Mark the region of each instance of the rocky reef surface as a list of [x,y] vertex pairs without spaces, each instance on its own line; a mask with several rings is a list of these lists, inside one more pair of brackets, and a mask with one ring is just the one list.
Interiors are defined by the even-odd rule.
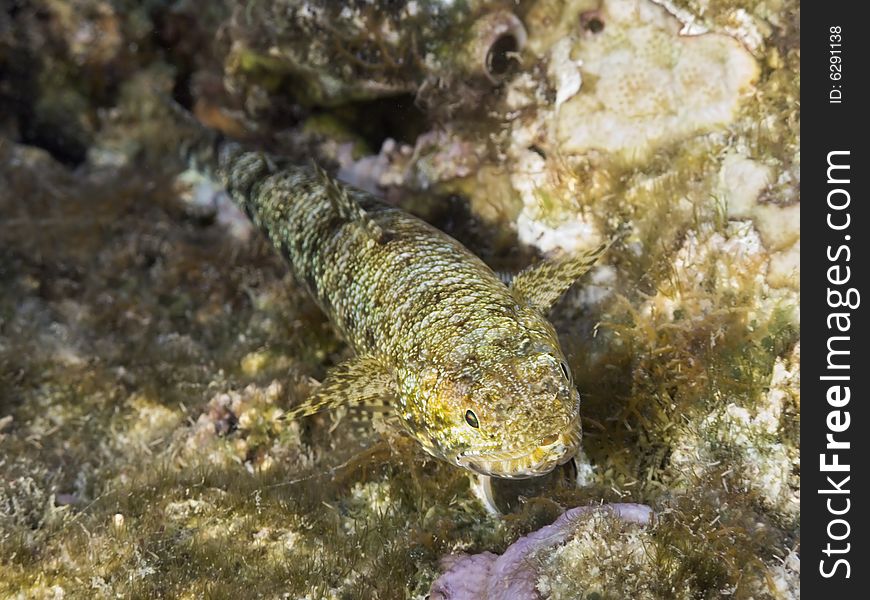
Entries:
[[[0,598],[206,597],[367,598],[481,598],[496,557],[523,549],[523,598],[798,598],[800,565],[799,124],[799,5],[793,0],[370,0],[258,0],[199,3],[182,0],[0,1]],[[426,457],[416,446],[375,419],[363,429],[340,413],[295,422],[280,418],[350,352],[280,260],[215,186],[178,162],[177,150],[188,132],[165,102],[170,97],[215,129],[298,160],[316,159],[349,181],[415,213],[461,240],[497,270],[513,273],[545,255],[584,250],[614,236],[617,240],[599,266],[567,295],[552,315],[583,398],[584,449],[573,472],[540,485],[492,483],[485,493],[464,472]],[[656,516],[649,525],[626,523],[605,510],[581,519],[558,518],[568,509],[602,502],[649,504]],[[528,542],[558,529],[558,541],[531,547]],[[487,509],[479,498],[488,496],[503,514]]]

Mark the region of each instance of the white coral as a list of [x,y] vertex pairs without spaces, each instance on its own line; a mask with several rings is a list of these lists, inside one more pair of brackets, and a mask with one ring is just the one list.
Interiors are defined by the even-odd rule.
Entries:
[[580,153],[596,149],[619,153],[626,158],[644,158],[657,148],[692,135],[724,126],[733,120],[742,95],[750,89],[758,74],[758,66],[749,52],[734,38],[713,33],[696,36],[680,36],[682,24],[662,8],[644,0],[606,0],[601,9],[606,26],[599,35],[584,38],[578,45],[578,59],[583,61],[583,77],[596,81],[594,86],[585,86],[582,92],[564,104],[558,116],[558,137],[563,151]]

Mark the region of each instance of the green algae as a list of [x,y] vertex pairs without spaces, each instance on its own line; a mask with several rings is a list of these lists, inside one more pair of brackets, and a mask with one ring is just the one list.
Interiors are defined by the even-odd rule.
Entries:
[[[439,558],[454,552],[502,552],[513,540],[552,521],[562,508],[601,500],[650,502],[661,515],[652,530],[627,532],[614,524],[593,524],[557,554],[541,557],[541,577],[554,597],[640,598],[717,597],[723,590],[738,598],[789,597],[789,588],[776,587],[774,566],[799,545],[799,514],[792,501],[800,473],[789,472],[789,453],[799,449],[799,402],[792,379],[773,381],[778,369],[794,372],[799,331],[793,298],[764,281],[768,248],[746,256],[726,251],[756,243],[751,231],[736,226],[715,186],[724,160],[733,149],[781,174],[762,193],[763,202],[785,206],[797,199],[799,59],[796,5],[724,1],[704,4],[677,1],[717,31],[729,28],[736,8],[774,24],[754,53],[762,67],[756,87],[728,128],[664,146],[642,163],[608,155],[561,157],[554,186],[540,192],[542,219],[554,222],[579,210],[602,232],[627,232],[605,261],[612,274],[599,301],[584,301],[588,280],[553,315],[583,398],[586,487],[513,492],[503,519],[485,514],[463,473],[431,460],[376,422],[361,436],[348,414],[289,423],[280,419],[348,350],[264,242],[234,240],[217,222],[191,217],[166,164],[183,133],[167,127],[167,113],[147,90],[171,90],[192,66],[209,62],[178,41],[167,54],[142,35],[141,11],[124,24],[125,35],[143,45],[139,56],[119,55],[108,81],[32,41],[2,39],[2,65],[27,55],[42,70],[20,74],[28,98],[45,118],[75,111],[84,127],[59,137],[79,142],[91,161],[73,173],[35,148],[0,140],[0,553],[0,595],[31,597],[174,597],[282,596],[320,598],[423,597],[439,570]],[[521,209],[503,164],[506,119],[459,108],[448,122],[482,147],[478,172],[402,199],[441,225],[452,225],[475,252],[495,254],[508,272],[528,265],[529,249],[518,249],[512,223]],[[362,148],[361,122],[370,108],[345,88],[333,106],[305,120],[306,134]],[[278,94],[290,79],[269,80],[284,66],[255,60],[242,69],[251,85]],[[463,233],[477,217],[496,230],[491,237]],[[581,551],[589,543],[608,550],[590,561]],[[444,199],[453,193],[470,199],[461,211]],[[501,99],[486,97],[486,112],[498,111]],[[588,183],[566,195],[562,181]],[[480,191],[505,189],[501,203]],[[766,493],[760,482],[777,484],[778,495]],[[692,263],[690,250],[706,257]]]

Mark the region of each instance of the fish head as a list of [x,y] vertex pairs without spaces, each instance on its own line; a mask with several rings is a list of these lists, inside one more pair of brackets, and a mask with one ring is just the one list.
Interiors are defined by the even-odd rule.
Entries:
[[420,438],[429,452],[472,472],[489,476],[519,479],[543,475],[571,459],[579,449],[581,430],[579,413],[580,397],[574,386],[570,370],[557,342],[520,337],[510,340],[502,340],[497,344],[478,346],[463,359],[450,364],[455,368],[442,368],[426,404]]

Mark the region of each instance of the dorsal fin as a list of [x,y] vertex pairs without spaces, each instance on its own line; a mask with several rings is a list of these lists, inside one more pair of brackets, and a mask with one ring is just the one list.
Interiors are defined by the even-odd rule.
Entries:
[[349,195],[347,188],[331,176],[321,167],[313,162],[313,169],[324,186],[327,194],[335,209],[342,218],[348,221],[357,221],[367,230],[376,242],[381,242],[384,238],[383,230],[371,217],[360,204]]

